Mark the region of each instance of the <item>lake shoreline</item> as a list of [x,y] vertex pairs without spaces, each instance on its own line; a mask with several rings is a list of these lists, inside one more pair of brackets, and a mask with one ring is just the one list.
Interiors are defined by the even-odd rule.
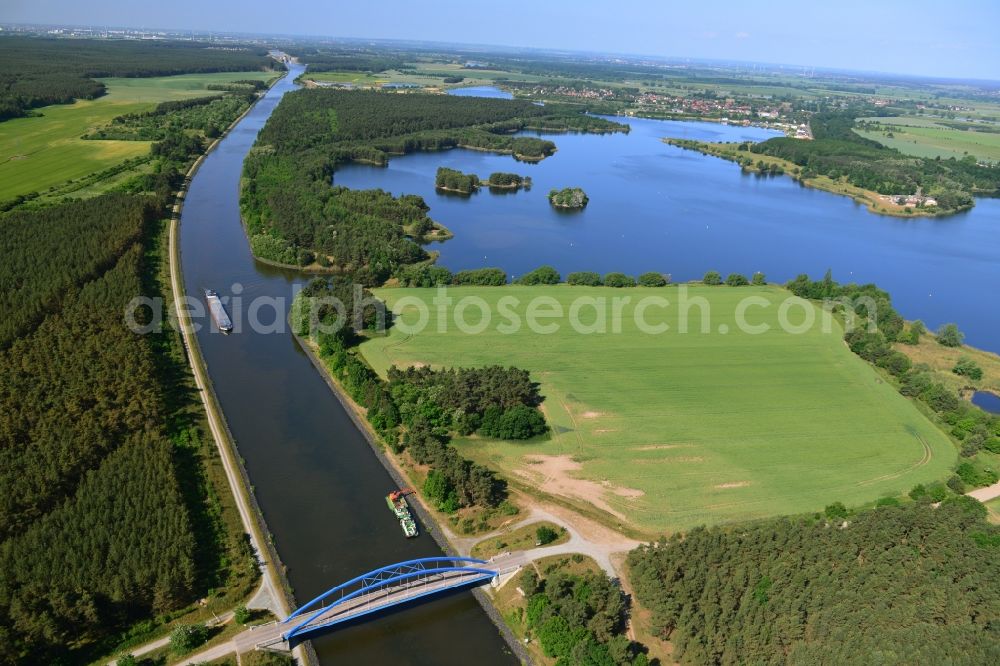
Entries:
[[[945,218],[970,210],[972,206],[955,209],[937,210],[932,211],[915,207],[911,208],[903,207],[887,208],[878,206],[895,205],[883,199],[881,194],[845,183],[831,180],[823,176],[804,178],[796,175],[790,171],[800,167],[791,162],[770,156],[747,153],[769,164],[779,164],[784,172],[775,175],[785,175],[805,186],[837,195],[849,197],[855,202],[866,206],[869,211],[874,214],[906,219],[922,217],[929,218]],[[736,162],[735,156],[724,150],[720,144],[665,137],[661,140],[669,145],[732,162]],[[746,173],[766,174],[755,166],[740,166]]]

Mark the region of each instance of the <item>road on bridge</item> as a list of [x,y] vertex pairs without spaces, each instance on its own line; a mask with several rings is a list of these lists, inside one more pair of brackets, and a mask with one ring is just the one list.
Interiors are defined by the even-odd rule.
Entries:
[[[288,648],[282,635],[296,628],[299,623],[305,622],[298,631],[303,638],[311,631],[345,622],[429,595],[487,580],[482,571],[457,569],[414,578],[392,585],[379,587],[334,605],[307,621],[307,614],[288,621],[269,624],[255,627],[234,637],[233,641],[236,651],[241,653],[261,647]],[[527,560],[523,555],[506,554],[492,559],[488,565],[491,570],[503,574],[516,570]]]

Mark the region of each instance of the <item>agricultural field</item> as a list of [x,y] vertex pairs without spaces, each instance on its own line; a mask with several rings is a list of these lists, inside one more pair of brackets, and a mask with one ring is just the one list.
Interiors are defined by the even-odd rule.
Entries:
[[[526,368],[540,384],[552,437],[525,442],[493,441],[475,438],[454,440],[464,455],[502,471],[512,482],[554,496],[610,525],[646,534],[706,524],[820,510],[836,500],[854,506],[908,490],[916,484],[945,478],[956,457],[955,446],[920,411],[845,346],[837,322],[825,333],[818,327],[797,335],[779,330],[777,306],[791,294],[778,287],[688,287],[687,298],[703,297],[711,306],[709,333],[700,333],[700,310],[692,310],[692,333],[677,332],[679,287],[615,290],[609,288],[559,286],[457,287],[447,293],[457,302],[466,295],[483,298],[494,314],[491,324],[476,336],[457,331],[453,319],[439,322],[434,289],[377,289],[376,294],[391,305],[406,296],[398,321],[411,325],[422,316],[413,297],[428,304],[428,324],[422,333],[407,336],[398,328],[364,343],[360,351],[377,372],[384,375],[391,365],[427,364],[438,367],[502,364]],[[631,297],[618,318],[609,313],[607,333],[578,334],[561,318],[558,332],[538,335],[524,326],[514,334],[501,334],[496,306],[500,297],[514,297],[523,324],[527,301],[540,295],[555,300],[566,314],[573,299]],[[635,322],[633,306],[644,296],[665,296],[672,306],[647,310],[647,321],[670,323],[670,331],[655,335],[641,332]],[[749,322],[769,324],[772,330],[758,335],[737,332],[735,314],[738,302],[746,296],[762,297],[769,306],[750,308]],[[801,321],[806,308],[819,310],[803,301],[791,321]],[[467,309],[467,321],[478,322],[476,306]],[[580,320],[594,321],[593,309],[583,309]],[[621,323],[621,333],[612,333],[615,320]]]
[[972,155],[978,160],[996,162],[1000,161],[1000,132],[973,131],[953,128],[937,123],[932,118],[905,117],[879,117],[863,119],[869,122],[877,122],[890,131],[893,136],[889,137],[886,132],[858,129],[854,130],[860,135],[906,154],[928,158],[940,157],[944,159],[952,157],[961,159],[967,155]]
[[109,93],[95,100],[79,100],[69,105],[52,105],[38,109],[35,117],[17,118],[0,123],[0,202],[33,191],[42,191],[114,166],[128,159],[143,157],[149,153],[150,143],[134,141],[97,141],[80,139],[84,134],[111,121],[115,116],[151,110],[159,102],[224,93],[207,90],[207,85],[244,79],[269,80],[276,76],[275,72],[247,71],[145,78],[103,78]]
[[[300,77],[318,82],[347,83],[362,87],[379,87],[387,83],[407,84],[444,89],[458,87],[486,85],[494,85],[497,78],[521,81],[541,81],[541,77],[497,70],[466,69],[457,64],[435,63],[412,63],[415,69],[402,71],[391,69],[376,73],[352,71],[332,71],[308,72]],[[444,83],[443,78],[461,75],[464,79],[459,83]]]
[[378,74],[374,74],[367,72],[345,71],[320,71],[318,72],[308,72],[302,75],[301,78],[326,83],[349,83],[358,86],[378,86],[391,80],[389,72],[383,72]]

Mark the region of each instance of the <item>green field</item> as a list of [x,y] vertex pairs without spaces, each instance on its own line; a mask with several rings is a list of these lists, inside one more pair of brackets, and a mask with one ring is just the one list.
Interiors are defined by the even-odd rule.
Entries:
[[[949,439],[868,365],[849,351],[836,322],[827,334],[818,329],[796,336],[777,328],[777,305],[791,294],[779,288],[690,287],[689,297],[704,296],[711,304],[710,334],[676,332],[678,288],[616,290],[608,288],[558,286],[449,289],[451,297],[481,296],[494,310],[492,323],[478,335],[460,334],[451,319],[446,333],[439,332],[438,309],[431,306],[426,332],[407,336],[398,329],[362,344],[362,354],[383,375],[390,365],[472,366],[498,363],[527,368],[540,383],[552,438],[528,442],[455,440],[463,454],[502,470],[508,477],[573,500],[577,505],[601,510],[608,522],[628,523],[644,531],[683,529],[699,524],[818,510],[837,500],[852,506],[908,490],[917,483],[945,478],[957,455]],[[537,296],[555,297],[565,312],[576,297],[632,297],[621,313],[621,333],[577,334],[564,319],[557,333],[499,333],[495,305],[503,295],[518,298],[523,321],[527,300]],[[648,310],[647,320],[653,322],[666,311],[670,332],[656,336],[638,331],[631,306],[649,294],[667,297],[673,306]],[[734,309],[742,296],[763,296],[771,306],[749,308],[750,323],[769,323],[773,330],[757,336],[736,332]],[[434,289],[382,289],[375,292],[391,305],[405,295],[430,302]],[[400,310],[400,322],[412,324],[419,314],[414,303]],[[479,311],[472,306],[465,319],[476,323]],[[586,322],[594,318],[586,308],[580,318]],[[717,333],[721,324],[729,327],[729,334]],[[693,329],[700,327],[700,316],[694,316]]]
[[349,83],[360,86],[375,86],[390,81],[389,75],[384,72],[378,75],[374,75],[367,72],[337,71],[320,71],[318,72],[309,72],[303,75],[302,78],[322,82]]
[[860,135],[878,142],[887,147],[896,149],[903,153],[920,157],[962,158],[967,154],[986,161],[1000,161],[1000,133],[986,132],[956,129],[935,123],[933,119],[912,117],[881,117],[864,119],[892,127],[892,139],[882,132],[855,130]]
[[[412,63],[415,68],[407,71],[387,70],[374,74],[366,72],[340,71],[308,72],[302,75],[302,79],[309,79],[320,82],[348,83],[363,87],[377,87],[387,83],[402,83],[437,88],[449,88],[480,85],[494,85],[498,78],[517,81],[540,81],[541,77],[497,70],[466,69],[457,64],[431,63]],[[442,78],[450,76],[463,76],[463,81],[457,84],[445,84]]]
[[269,80],[275,76],[274,72],[252,71],[185,75],[150,78],[104,78],[109,93],[95,100],[80,100],[70,105],[55,105],[39,108],[37,117],[19,118],[0,123],[0,201],[35,191],[42,191],[111,167],[127,159],[148,154],[150,144],[146,142],[126,141],[92,141],[79,138],[90,130],[105,124],[118,115],[150,110],[159,102],[221,93],[207,90],[206,85],[242,79]]

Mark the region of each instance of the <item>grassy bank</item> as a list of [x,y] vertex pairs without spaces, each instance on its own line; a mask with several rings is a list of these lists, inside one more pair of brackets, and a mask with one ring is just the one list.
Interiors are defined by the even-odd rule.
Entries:
[[[569,541],[569,533],[563,528],[548,521],[540,521],[521,526],[493,537],[488,538],[474,545],[471,550],[471,556],[483,559],[488,559],[501,553],[528,550],[543,545],[558,545]],[[556,537],[542,544],[538,539],[538,532],[539,528],[548,528]]]
[[[950,387],[961,392],[969,389],[990,391],[1000,396],[1000,357],[996,354],[964,345],[959,347],[949,347],[939,344],[934,336],[926,334],[920,337],[919,345],[910,345],[898,343],[893,347],[908,356],[914,364],[926,364],[935,374],[938,380]],[[975,379],[953,373],[953,369],[961,358],[970,358],[984,371],[981,379]]]
[[[560,285],[543,287],[457,288],[448,291],[456,301],[467,295],[483,298],[495,314],[500,297],[514,297],[524,304],[538,296],[554,299],[565,313],[574,299],[630,295],[632,304],[622,307],[621,333],[579,334],[565,324],[554,334],[536,334],[524,326],[517,333],[504,335],[493,325],[478,335],[460,333],[453,323],[440,334],[436,307],[430,307],[428,325],[420,335],[406,335],[398,328],[361,346],[362,354],[380,374],[391,365],[476,366],[498,363],[525,368],[540,382],[547,419],[553,430],[550,438],[518,443],[470,438],[455,441],[463,455],[501,470],[512,481],[534,488],[620,529],[637,528],[647,533],[688,528],[694,525],[820,510],[834,500],[856,505],[908,490],[917,483],[945,478],[956,453],[947,437],[843,343],[838,323],[826,334],[817,328],[799,336],[780,331],[777,320],[778,304],[790,295],[780,288],[689,287],[688,298],[704,297],[711,306],[710,333],[679,333],[676,326],[659,336],[642,333],[634,323],[634,304],[644,296],[662,296],[677,304],[678,288],[614,290]],[[753,294],[769,305],[755,310],[752,323],[767,323],[772,329],[763,335],[740,333],[733,322],[738,300]],[[376,292],[391,305],[405,295],[429,303],[436,290],[384,289]],[[404,323],[416,320],[415,307],[405,307],[400,316]]]

